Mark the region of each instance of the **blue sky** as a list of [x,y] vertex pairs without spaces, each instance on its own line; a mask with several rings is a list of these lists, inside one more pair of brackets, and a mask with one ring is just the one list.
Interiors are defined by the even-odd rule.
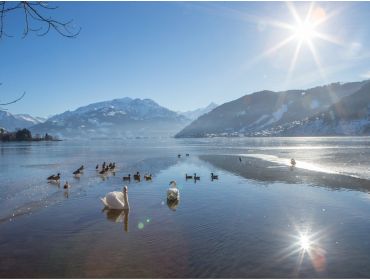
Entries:
[[[169,109],[185,111],[205,106],[212,102],[220,104],[259,90],[303,89],[336,81],[342,82],[363,80],[370,77],[370,2],[316,2],[313,11],[318,10],[327,20],[315,27],[315,31],[326,34],[330,40],[315,37],[303,42],[292,68],[292,63],[299,39],[295,37],[283,46],[273,51],[269,51],[294,33],[297,23],[286,2],[56,2],[59,7],[54,16],[64,20],[74,19],[74,23],[82,28],[81,33],[74,39],[63,38],[52,31],[46,36],[42,37],[30,34],[22,40],[23,19],[20,13],[6,18],[6,30],[14,36],[0,40],[1,63],[0,68],[0,101],[8,101],[26,91],[26,97],[20,102],[7,107],[11,113],[27,113],[38,116],[48,116],[95,102],[128,96],[135,98],[150,98]],[[310,2],[298,2],[292,4],[300,17],[304,18],[310,6]],[[293,29],[280,28],[278,23],[289,23]],[[315,57],[310,48],[308,42],[314,46]]]

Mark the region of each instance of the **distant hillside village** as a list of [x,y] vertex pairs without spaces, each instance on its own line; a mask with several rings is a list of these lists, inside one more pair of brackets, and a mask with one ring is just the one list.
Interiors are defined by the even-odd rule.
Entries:
[[28,129],[18,129],[17,131],[13,132],[9,132],[4,129],[5,128],[0,128],[0,141],[51,141],[60,141],[60,140],[48,134],[43,135],[37,134],[33,137],[31,133]]

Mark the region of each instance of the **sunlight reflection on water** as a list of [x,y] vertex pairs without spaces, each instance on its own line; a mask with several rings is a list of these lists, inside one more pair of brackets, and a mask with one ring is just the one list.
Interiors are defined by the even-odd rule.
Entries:
[[[292,166],[290,160],[292,159],[285,158],[281,158],[273,155],[259,154],[240,154],[240,156],[251,157],[260,159],[276,163],[281,164],[288,166]],[[340,174],[340,173],[311,163],[305,162],[300,160],[296,160],[296,164],[295,168],[301,168],[312,171],[322,172],[330,174]]]

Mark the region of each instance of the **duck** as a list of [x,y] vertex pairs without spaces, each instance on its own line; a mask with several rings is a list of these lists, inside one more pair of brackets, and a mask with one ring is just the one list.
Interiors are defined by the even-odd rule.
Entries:
[[167,199],[168,201],[172,201],[179,200],[180,196],[179,190],[178,190],[177,186],[176,181],[171,181],[169,185],[170,185],[170,187],[167,191]]
[[194,173],[194,180],[197,181],[195,180],[200,180],[200,176],[196,176],[196,173]]
[[47,178],[48,181],[53,181],[58,182],[60,179],[60,173],[57,173],[57,175],[52,175]]
[[240,157],[239,156],[239,161],[242,162],[242,158]]
[[291,164],[291,166],[295,166],[296,164],[296,162],[294,158],[292,158],[290,162]]
[[124,186],[122,191],[115,191],[107,193],[105,197],[100,199],[106,208],[110,209],[118,209],[127,210],[131,207],[129,207],[128,196],[128,190],[127,186]]
[[147,181],[151,181],[152,179],[152,174],[148,174],[150,175],[144,175],[145,180]]
[[123,176],[123,181],[130,181],[131,180],[131,176],[129,173],[128,176]]
[[110,167],[109,169],[112,170],[116,169],[115,168],[115,162],[113,162]]
[[100,170],[99,169],[99,164],[97,164],[96,167],[96,171]]
[[141,177],[139,172],[137,171],[135,175],[134,173],[134,180],[139,181],[140,181]]
[[218,175],[216,175],[213,173],[211,173],[211,179],[214,180],[218,180]]
[[105,160],[102,165],[102,169],[105,169],[106,164]]
[[69,183],[67,182],[69,181],[66,181],[63,187],[65,189],[69,189],[71,187]]
[[188,180],[189,179],[193,179],[193,176],[189,175],[188,176],[186,172],[185,177],[185,179]]
[[181,158],[181,154],[178,154],[178,158]]
[[186,153],[186,157],[189,157],[189,153]]
[[81,174],[81,170],[79,169],[78,169],[72,173],[76,176],[79,176]]

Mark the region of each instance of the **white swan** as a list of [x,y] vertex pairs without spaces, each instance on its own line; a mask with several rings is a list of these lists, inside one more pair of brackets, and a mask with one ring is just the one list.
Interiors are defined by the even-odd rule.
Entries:
[[109,208],[110,209],[129,209],[128,197],[127,192],[127,186],[125,186],[122,192],[118,191],[110,192],[103,198],[101,198],[101,200],[105,206]]
[[176,181],[171,181],[170,183],[170,187],[167,191],[167,198],[169,201],[178,200],[179,200],[180,196],[179,190],[177,188]]

